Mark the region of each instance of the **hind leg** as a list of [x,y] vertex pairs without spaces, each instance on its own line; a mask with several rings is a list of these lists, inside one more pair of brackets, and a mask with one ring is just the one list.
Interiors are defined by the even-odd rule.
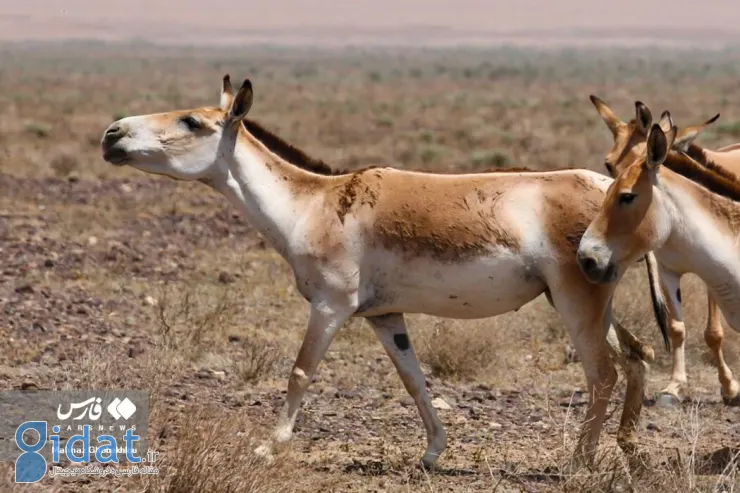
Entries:
[[681,390],[687,385],[687,377],[685,367],[684,343],[685,339],[685,327],[682,317],[680,286],[680,275],[660,268],[660,282],[670,315],[670,320],[668,328],[672,349],[672,369],[671,378],[667,386],[660,392],[659,401],[664,405],[673,406],[680,402]]
[[446,447],[446,436],[444,428],[432,404],[426,388],[426,380],[422,372],[409,338],[403,315],[399,314],[389,314],[381,316],[369,317],[367,319],[393,363],[407,391],[414,400],[426,429],[428,446],[422,460],[424,467],[432,467]]
[[718,378],[721,384],[721,393],[724,403],[730,405],[740,405],[740,385],[734,378],[731,370],[725,362],[722,349],[723,335],[723,329],[718,308],[715,301],[708,292],[707,299],[708,310],[707,323],[704,335],[705,342],[714,356],[718,372]]

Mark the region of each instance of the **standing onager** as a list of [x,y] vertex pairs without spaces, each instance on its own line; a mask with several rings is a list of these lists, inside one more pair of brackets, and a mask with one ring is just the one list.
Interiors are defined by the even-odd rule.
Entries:
[[[672,343],[673,368],[670,382],[661,392],[661,399],[667,403],[678,403],[681,390],[687,383],[684,351],[685,327],[682,318],[680,282],[680,274],[669,272],[666,266],[660,266],[661,276],[654,272],[654,261],[648,258],[648,266],[656,316],[661,327],[666,327]],[[636,119],[624,123],[601,99],[591,95],[591,101],[612,133],[614,140],[612,148],[607,152],[604,164],[613,179],[645,152],[645,143],[653,118],[649,108],[639,101],[635,101]],[[698,133],[718,118],[718,114],[703,124],[686,128],[679,132],[672,150],[684,153],[705,166],[719,166],[737,176],[740,171],[740,151],[737,143],[714,151],[700,147],[692,142]],[[725,403],[731,405],[740,405],[740,385],[733,377],[731,370],[725,362],[722,350],[723,329],[719,312],[710,292],[707,291],[707,321],[704,336],[707,345],[714,355],[721,385],[721,394]],[[663,112],[659,123],[664,132],[670,131],[671,125],[667,112]],[[668,311],[663,303],[668,299]],[[660,283],[656,287],[656,277]],[[648,257],[654,257],[651,252]]]
[[614,286],[592,286],[580,272],[575,255],[577,242],[602,201],[611,179],[587,170],[443,175],[376,167],[334,176],[327,165],[311,158],[246,117],[253,101],[252,85],[247,79],[234,97],[228,75],[223,78],[220,106],[128,117],[111,124],[101,141],[105,161],[183,180],[198,180],[221,192],[240,209],[291,266],[299,292],[310,302],[310,315],[304,340],[289,378],[286,403],[271,439],[257,450],[269,458],[274,444],[289,441],[303,396],[334,335],[349,317],[366,318],[393,362],[409,394],[414,398],[427,432],[428,446],[422,462],[431,467],[446,446],[445,432],[427,393],[424,377],[407,333],[403,313],[424,313],[436,316],[469,319],[487,317],[515,310],[544,292],[563,318],[584,367],[591,401],[575,455],[576,462],[593,460],[610,395],[617,378],[610,353],[625,367],[628,385],[618,440],[627,452],[635,451],[637,417],[641,410],[647,361],[654,353],[617,324],[610,309]]
[[731,327],[738,331],[740,323],[740,183],[729,173],[718,167],[704,167],[684,154],[671,151],[672,147],[685,145],[685,139],[692,139],[695,134],[678,141],[676,127],[672,125],[667,135],[658,124],[652,124],[647,138],[646,153],[621,171],[613,183],[599,212],[582,237],[578,251],[578,261],[588,278],[599,285],[614,285],[630,264],[653,249],[660,265],[663,282],[676,288],[680,274],[692,272],[701,278]]

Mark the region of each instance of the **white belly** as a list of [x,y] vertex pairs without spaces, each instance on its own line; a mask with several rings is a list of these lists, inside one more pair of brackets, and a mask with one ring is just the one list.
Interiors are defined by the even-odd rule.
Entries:
[[546,287],[536,268],[519,255],[504,250],[497,254],[455,264],[438,262],[425,258],[408,261],[398,257],[388,261],[386,251],[386,262],[374,272],[368,272],[361,281],[359,316],[369,316],[387,313],[423,313],[435,316],[454,318],[484,318],[516,310],[542,293]]

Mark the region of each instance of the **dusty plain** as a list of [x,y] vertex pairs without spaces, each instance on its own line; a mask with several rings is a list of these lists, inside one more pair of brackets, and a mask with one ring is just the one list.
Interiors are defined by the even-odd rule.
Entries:
[[[669,108],[679,126],[698,123],[720,112],[721,117],[699,142],[713,148],[740,141],[740,53],[654,50],[404,49],[164,48],[144,43],[125,45],[80,42],[54,45],[0,46],[0,389],[136,388],[150,391],[150,446],[160,452],[160,476],[147,478],[47,478],[35,486],[14,486],[11,464],[0,464],[0,491],[302,492],[583,491],[737,491],[740,487],[737,458],[740,435],[740,409],[724,406],[702,333],[706,319],[704,286],[694,275],[683,278],[689,382],[685,400],[676,410],[654,406],[654,394],[669,380],[670,360],[653,319],[643,264],[637,264],[618,286],[615,311],[622,323],[656,348],[639,431],[647,465],[632,475],[614,441],[624,390],[622,377],[613,396],[596,470],[564,474],[585,409],[584,378],[558,315],[542,296],[516,312],[485,320],[461,321],[409,315],[411,339],[421,356],[431,394],[450,405],[440,412],[450,443],[435,472],[416,468],[426,443],[418,412],[366,322],[354,319],[339,333],[307,394],[291,446],[270,467],[257,462],[251,450],[273,427],[307,320],[308,306],[294,288],[289,268],[224,198],[200,184],[179,182],[105,164],[98,143],[106,125],[123,116],[216,104],[222,74],[251,78],[256,89],[252,117],[297,146],[340,169],[376,165],[457,173],[521,165],[541,170],[580,166],[605,173],[602,162],[612,138],[587,98],[592,93],[608,101],[624,120],[633,116],[633,101],[640,98],[657,114]],[[725,355],[732,369],[740,372],[740,336],[726,325]]]

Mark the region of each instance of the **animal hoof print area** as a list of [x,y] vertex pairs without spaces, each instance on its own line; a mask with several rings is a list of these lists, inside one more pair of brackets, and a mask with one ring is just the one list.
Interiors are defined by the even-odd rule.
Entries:
[[732,398],[730,398],[722,395],[722,399],[725,406],[734,407],[740,407],[740,394],[736,396]]
[[656,406],[664,408],[675,408],[679,406],[681,402],[679,398],[673,394],[665,393],[661,393],[656,396]]
[[271,449],[271,446],[267,444],[263,444],[258,447],[254,450],[254,455],[265,464],[268,465],[274,462],[274,456]]

